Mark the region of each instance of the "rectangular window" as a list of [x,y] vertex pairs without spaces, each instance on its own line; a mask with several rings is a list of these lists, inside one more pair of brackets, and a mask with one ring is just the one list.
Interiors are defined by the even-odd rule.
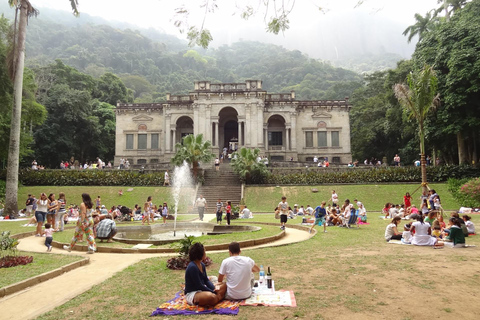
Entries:
[[138,134],[138,148],[136,149],[147,149],[147,134]]
[[282,132],[268,132],[268,144],[271,146],[281,146],[283,145]]
[[339,147],[339,131],[332,131],[331,133],[332,147]]
[[159,147],[159,134],[151,134],[151,149],[158,149]]
[[332,162],[336,164],[340,164],[340,157],[333,157],[332,160]]
[[305,133],[306,141],[305,145],[308,149],[308,147],[313,147],[313,132],[311,131],[306,131]]
[[327,147],[327,132],[325,131],[320,131],[318,132],[317,133],[317,139],[318,147]]
[[133,143],[134,135],[132,134],[127,134],[126,137],[126,149],[131,150],[129,149],[133,149]]

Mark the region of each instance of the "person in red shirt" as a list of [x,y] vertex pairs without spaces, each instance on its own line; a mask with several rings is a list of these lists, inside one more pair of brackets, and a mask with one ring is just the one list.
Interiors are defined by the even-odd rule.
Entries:
[[404,201],[405,209],[409,209],[407,208],[411,207],[411,197],[409,193],[407,192],[405,196],[404,197]]
[[231,201],[228,201],[227,204],[226,208],[225,206],[226,211],[227,225],[230,225],[231,213]]

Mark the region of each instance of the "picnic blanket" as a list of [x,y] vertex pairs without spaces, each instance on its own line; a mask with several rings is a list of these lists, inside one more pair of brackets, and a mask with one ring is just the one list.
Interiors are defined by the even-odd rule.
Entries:
[[251,297],[241,302],[241,306],[257,306],[261,305],[264,306],[287,307],[296,307],[296,302],[295,297],[293,291],[278,290],[271,294],[265,294],[260,292],[258,293],[253,293]]
[[209,314],[213,313],[227,315],[237,315],[239,311],[239,301],[223,300],[213,307],[205,308],[207,307],[193,306],[189,306],[185,299],[183,289],[182,291],[177,292],[174,298],[160,305],[156,310],[152,312],[151,316],[168,315],[186,315],[205,314]]

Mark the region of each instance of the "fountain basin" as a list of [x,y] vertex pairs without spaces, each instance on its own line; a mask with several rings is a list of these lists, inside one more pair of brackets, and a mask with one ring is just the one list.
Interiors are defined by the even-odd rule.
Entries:
[[117,227],[117,234],[113,239],[116,241],[129,244],[146,244],[161,245],[176,242],[184,238],[186,236],[194,236],[227,234],[237,232],[248,232],[257,231],[261,229],[260,227],[244,225],[234,225],[230,226],[222,225],[217,225],[209,223],[181,222],[177,222],[176,231],[174,236],[173,223],[138,226],[121,226]]

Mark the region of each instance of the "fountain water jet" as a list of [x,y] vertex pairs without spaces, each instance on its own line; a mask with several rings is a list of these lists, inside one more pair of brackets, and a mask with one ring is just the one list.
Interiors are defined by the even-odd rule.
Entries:
[[190,171],[190,167],[185,160],[181,166],[176,166],[174,170],[172,182],[173,194],[174,201],[175,205],[174,222],[174,228],[173,232],[174,238],[176,235],[176,231],[177,213],[180,205],[181,205],[187,208],[194,203],[195,197],[195,192],[194,181]]

